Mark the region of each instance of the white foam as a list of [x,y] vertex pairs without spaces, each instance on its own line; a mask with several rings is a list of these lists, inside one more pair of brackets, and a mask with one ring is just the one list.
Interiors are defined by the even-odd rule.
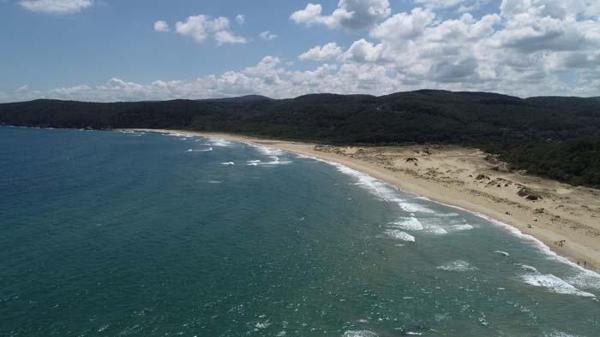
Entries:
[[270,147],[262,145],[252,144],[251,143],[247,145],[249,145],[253,147],[259,151],[261,153],[267,156],[280,156],[284,154],[284,151],[280,149]]
[[585,270],[578,273],[577,275],[569,277],[567,280],[570,283],[581,288],[588,289],[595,289],[600,290],[600,275],[594,272],[587,270]]
[[548,246],[540,240],[528,234],[523,233],[517,228],[481,213],[472,211],[453,205],[431,200],[424,197],[422,199],[426,200],[455,209],[465,212],[473,214],[493,224],[506,230],[511,234],[519,239],[527,241],[533,245],[550,258],[574,268],[581,273],[586,273],[590,277],[596,278],[600,279],[600,274],[594,271],[586,269],[583,267],[558,254],[551,250],[549,246]]
[[425,232],[437,235],[444,235],[448,234],[448,231],[442,227],[441,226],[433,225],[428,225]]
[[[452,217],[459,217],[460,215],[460,214],[452,212],[450,213],[437,213],[436,216],[441,218]],[[431,203],[431,200],[427,200],[430,201]]]
[[[576,269],[580,272],[585,273],[595,279],[600,278],[600,274],[584,268],[571,261],[564,257],[557,254],[541,241],[530,235],[524,233],[512,226],[478,212],[470,211],[461,207],[437,201],[434,201],[429,198],[416,195],[415,199],[424,200],[464,212],[473,214],[491,223],[507,230],[516,237],[530,242],[535,245],[538,249],[551,258],[568,265]],[[359,180],[359,185],[367,188],[376,195],[386,200],[400,203],[405,201],[397,195],[398,189],[389,187],[392,185],[382,182],[366,174],[360,172],[338,163],[325,160],[311,156],[297,153],[296,156],[300,158],[306,158],[317,161],[322,162],[335,167],[341,172],[353,176]],[[205,137],[211,139],[213,145],[218,146],[217,144],[224,146],[231,146],[231,142],[210,137]],[[415,204],[409,203],[404,203],[405,210],[407,209],[429,213],[434,212],[426,208],[415,209],[410,207]],[[184,133],[167,131],[161,133],[184,138],[190,136]],[[456,216],[459,214],[453,213],[437,214],[435,216]],[[250,145],[255,145],[250,143],[238,141]],[[251,164],[250,165],[256,166],[259,164]],[[147,130],[138,130],[142,132]]]
[[233,145],[233,143],[232,142],[221,139],[209,137],[206,138],[208,138],[211,145],[219,147],[229,147]]
[[464,272],[469,271],[477,270],[477,268],[471,265],[466,261],[462,260],[456,260],[440,266],[436,267],[438,269],[446,271]]
[[375,333],[371,331],[367,330],[350,330],[344,332],[343,337],[377,337],[379,336]]
[[570,334],[560,331],[559,331],[556,330],[548,334],[544,334],[545,337],[577,337],[579,336]]
[[415,237],[405,232],[398,230],[386,230],[385,233],[388,236],[394,239],[410,242],[414,242],[416,241]]
[[262,165],[286,165],[291,163],[291,161],[282,160],[278,157],[276,156],[272,156],[270,157],[271,161],[267,162],[263,162]]
[[268,320],[264,321],[261,321],[256,323],[255,325],[255,329],[264,329],[268,328],[271,324],[272,323]]
[[188,149],[187,152],[209,152],[213,151],[213,148],[211,147],[209,147],[205,149]]
[[532,272],[537,273],[538,271],[535,267],[528,265],[522,264],[518,264],[522,269]]
[[449,227],[449,228],[451,232],[466,231],[473,230],[475,227],[469,224],[461,224],[459,225],[453,225]]
[[545,288],[550,291],[559,294],[566,294],[587,297],[595,297],[595,295],[591,293],[582,291],[578,289],[574,286],[562,279],[554,275],[550,274],[542,274],[536,273],[534,274],[527,274],[521,276],[522,280],[526,283],[533,286]]
[[338,169],[337,170],[342,173],[350,176],[356,179],[357,181],[356,185],[360,186],[364,188],[381,199],[391,202],[400,203],[405,201],[399,197],[397,189],[395,189],[390,185],[370,176],[340,164],[334,163],[329,163]]
[[250,166],[269,166],[282,165],[286,165],[291,163],[291,161],[288,161],[282,160],[278,157],[273,156],[270,161],[263,162],[262,160],[251,160],[247,161],[247,165]]
[[510,255],[509,253],[504,251],[497,250],[493,252],[500,255],[501,255],[505,257],[511,256]]
[[421,205],[415,203],[411,203],[403,202],[399,204],[400,208],[407,212],[414,213],[422,213],[431,214],[435,213],[434,211]]
[[416,218],[404,218],[404,219],[391,223],[391,227],[412,231],[420,231],[424,229],[424,228],[421,222]]
[[235,165],[235,162],[222,162],[221,165],[227,166],[231,166]]

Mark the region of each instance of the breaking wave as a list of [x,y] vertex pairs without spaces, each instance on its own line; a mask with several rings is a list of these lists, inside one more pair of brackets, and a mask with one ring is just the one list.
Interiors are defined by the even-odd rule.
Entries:
[[449,271],[460,272],[464,272],[477,270],[477,268],[473,266],[469,263],[467,261],[461,260],[456,260],[437,267],[436,268],[440,270]]
[[521,276],[521,279],[526,283],[533,286],[537,287],[541,287],[546,289],[551,292],[559,294],[566,294],[587,297],[595,297],[595,295],[591,293],[580,290],[571,284],[560,278],[554,275],[550,274],[532,273],[534,274],[526,274]]
[[405,232],[398,230],[386,230],[385,233],[388,237],[395,239],[404,241],[409,242],[414,242],[416,241],[415,237]]

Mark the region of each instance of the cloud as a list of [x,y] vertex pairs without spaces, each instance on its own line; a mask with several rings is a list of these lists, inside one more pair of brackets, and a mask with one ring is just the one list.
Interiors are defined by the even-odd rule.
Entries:
[[204,42],[207,38],[211,37],[216,41],[218,45],[229,44],[239,44],[248,43],[245,37],[235,35],[232,31],[231,32],[229,19],[225,17],[212,18],[206,15],[198,15],[194,16],[190,16],[184,21],[177,22],[175,26],[175,32],[180,35],[190,37],[200,44]]
[[322,5],[310,3],[303,9],[295,12],[291,14],[290,19],[298,24],[304,24],[308,26],[315,24],[320,24],[332,28],[343,27],[352,30],[360,30],[369,27],[390,15],[391,9],[388,0],[340,0],[337,7],[331,15],[322,15],[323,10]]
[[[159,80],[145,84],[114,78],[97,86],[82,85],[54,89],[46,91],[31,90],[14,94],[10,100],[26,100],[36,98],[46,98],[97,101],[163,100],[181,98],[195,99],[215,97],[228,97],[249,94],[261,94],[276,98],[291,97],[313,92],[356,93],[387,93],[400,89],[407,89],[400,82],[388,76],[384,67],[370,64],[321,65],[314,69],[306,71],[298,71],[286,68],[285,63],[277,57],[266,56],[256,65],[236,71],[228,71],[218,75],[208,75],[189,81],[167,81]],[[0,92],[0,100],[6,101],[7,97]]]
[[337,44],[333,42],[320,46],[316,46],[303,53],[299,55],[299,59],[303,60],[322,61],[333,59],[337,57],[342,54],[342,48],[337,45]]
[[382,61],[382,57],[384,45],[380,44],[376,45],[363,39],[354,42],[348,50],[344,53],[343,58],[346,61],[350,61],[358,63],[376,63]]
[[370,36],[384,40],[401,42],[409,39],[413,39],[423,34],[426,27],[432,24],[436,16],[434,13],[429,10],[424,10],[420,8],[416,8],[409,13],[399,13],[389,18],[372,30]]
[[[395,13],[391,16],[384,13],[363,30],[354,30],[335,15],[324,15],[321,5],[310,4],[306,10],[294,13],[292,20],[302,24],[318,24],[333,28],[344,28],[355,39],[345,50],[335,42],[310,48],[298,58],[318,62],[299,66],[272,56],[267,56],[253,66],[200,77],[192,81],[160,80],[149,83],[139,83],[118,79],[96,86],[85,84],[73,87],[42,91],[29,88],[23,91],[0,94],[0,100],[17,100],[42,97],[107,101],[124,100],[223,97],[250,94],[261,94],[277,98],[295,96],[314,92],[386,94],[398,91],[426,88],[455,90],[491,91],[522,96],[547,95],[565,95],[598,96],[600,89],[600,1],[583,0],[503,0],[485,14],[460,13],[461,6],[471,5],[480,1],[467,0],[449,10],[428,6]],[[207,39],[236,40],[236,35],[216,37],[218,31],[231,32],[228,19],[197,16],[180,23],[177,32],[202,42]],[[338,8],[349,8],[347,2],[339,1]]]
[[434,9],[442,9],[456,7],[461,4],[462,4],[467,1],[465,0],[414,0],[415,4],[422,5],[427,8]]
[[237,14],[235,18],[236,22],[240,25],[243,25],[245,23],[246,19],[245,15],[239,14],[238,15]]
[[259,35],[260,38],[266,41],[270,41],[275,39],[279,36],[269,31],[263,31],[265,32],[261,32]]
[[169,24],[164,21],[160,20],[159,20],[155,22],[153,26],[155,31],[160,32],[169,32],[170,30]]
[[60,15],[67,14],[71,14],[79,12],[92,6],[93,4],[93,0],[20,0],[19,3],[20,6],[30,11],[43,13]]

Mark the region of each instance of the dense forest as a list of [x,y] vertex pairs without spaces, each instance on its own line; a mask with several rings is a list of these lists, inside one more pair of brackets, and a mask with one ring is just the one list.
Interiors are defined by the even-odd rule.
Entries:
[[0,125],[11,125],[66,128],[112,129],[117,128],[167,128],[227,132],[259,136],[337,144],[353,144],[368,145],[425,143],[454,144],[478,147],[495,154],[510,163],[513,169],[525,169],[531,173],[556,179],[573,184],[600,187],[600,98],[550,97],[520,98],[491,93],[422,90],[382,96],[317,94],[278,100],[260,96],[249,96],[227,99],[100,103],[48,100],[0,104]]

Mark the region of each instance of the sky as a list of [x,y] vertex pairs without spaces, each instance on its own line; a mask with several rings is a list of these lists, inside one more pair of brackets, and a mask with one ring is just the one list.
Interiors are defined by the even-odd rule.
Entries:
[[118,101],[216,98],[256,94],[277,98],[294,97],[310,93],[370,94],[379,95],[426,88],[462,91],[490,91],[523,97],[547,95],[576,96],[600,96],[600,0],[251,0],[0,0],[0,102],[48,98],[94,101]]

